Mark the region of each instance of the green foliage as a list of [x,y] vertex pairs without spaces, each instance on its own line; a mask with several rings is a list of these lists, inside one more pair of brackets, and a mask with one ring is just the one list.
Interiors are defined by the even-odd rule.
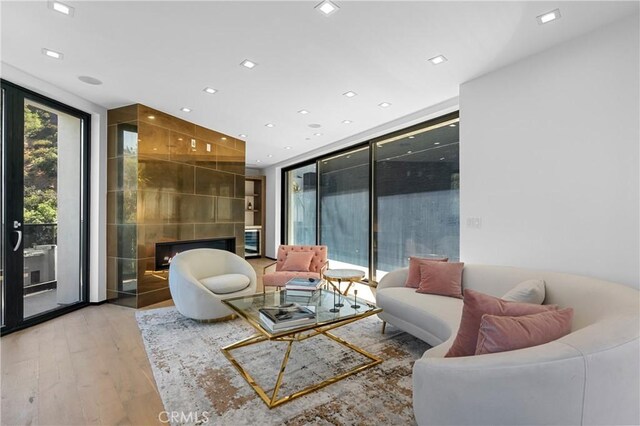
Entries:
[[31,224],[40,223],[57,223],[57,116],[42,109],[30,105],[24,107],[25,125],[24,171],[24,221]]

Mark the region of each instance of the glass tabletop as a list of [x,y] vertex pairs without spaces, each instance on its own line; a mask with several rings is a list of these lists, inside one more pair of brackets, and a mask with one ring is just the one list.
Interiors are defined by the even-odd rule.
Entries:
[[[336,292],[321,289],[312,292],[310,296],[288,295],[286,290],[271,292],[264,294],[260,293],[250,296],[232,298],[223,300],[224,303],[254,326],[259,331],[271,337],[292,334],[322,326],[371,315],[383,311],[379,308],[363,299],[357,298],[358,309],[352,307],[356,302],[353,297],[342,295]],[[271,331],[262,325],[259,309],[267,307],[274,307],[293,302],[316,312],[316,319],[315,323],[290,328],[285,330]],[[330,311],[335,305],[340,303],[344,305],[335,312]]]

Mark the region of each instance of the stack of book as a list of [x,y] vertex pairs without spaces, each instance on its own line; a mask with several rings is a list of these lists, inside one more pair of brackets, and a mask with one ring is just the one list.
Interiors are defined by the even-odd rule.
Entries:
[[295,278],[286,283],[285,289],[288,296],[312,296],[314,291],[318,290],[322,284],[322,280],[318,279],[308,278]]
[[278,306],[259,308],[260,319],[264,326],[270,331],[278,331],[294,327],[300,327],[306,325],[314,324],[316,320],[316,313],[309,307],[302,306],[296,303],[287,303]]

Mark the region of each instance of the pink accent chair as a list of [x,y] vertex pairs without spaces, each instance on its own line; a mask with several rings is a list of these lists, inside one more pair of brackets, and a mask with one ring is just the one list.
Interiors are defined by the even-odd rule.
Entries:
[[[267,286],[280,288],[285,286],[288,281],[294,278],[315,278],[322,279],[322,274],[328,267],[328,253],[327,246],[310,246],[288,245],[280,245],[278,251],[276,262],[264,267],[263,284],[263,292],[265,292]],[[308,271],[281,271],[289,252],[314,252]],[[275,265],[275,271],[267,274],[267,269]]]

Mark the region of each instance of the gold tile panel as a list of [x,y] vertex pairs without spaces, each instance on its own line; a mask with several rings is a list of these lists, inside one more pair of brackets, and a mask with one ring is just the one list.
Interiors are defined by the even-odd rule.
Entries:
[[219,170],[237,174],[244,175],[245,171],[245,157],[243,153],[237,150],[229,148],[223,146],[219,146],[217,152],[217,169]]
[[124,122],[129,122],[137,120],[138,111],[137,104],[126,106],[114,109],[108,111],[108,124],[113,125]]
[[230,197],[234,197],[236,188],[235,179],[236,175],[204,168],[196,167],[195,172],[195,190],[196,194],[205,195]]
[[174,192],[194,194],[194,168],[190,165],[166,161],[143,158],[138,158],[138,188],[141,190],[155,190],[167,192]]
[[169,160],[169,152],[170,140],[169,135],[170,131],[167,129],[141,122],[138,128],[138,155],[151,158],[165,160]]
[[235,139],[227,135],[196,125],[196,137],[206,141],[214,143],[230,148],[235,148]]
[[[195,136],[195,124],[189,122],[170,115],[146,106],[144,105],[138,104],[138,120],[153,125],[161,127],[181,133],[184,133],[191,136]],[[149,117],[154,117],[153,119]]]
[[234,224],[226,224],[208,223],[203,224],[194,224],[194,239],[220,238],[227,237],[233,237],[235,234]]
[[227,198],[223,197],[218,197],[217,202],[217,207],[216,222],[244,222],[244,199]]

